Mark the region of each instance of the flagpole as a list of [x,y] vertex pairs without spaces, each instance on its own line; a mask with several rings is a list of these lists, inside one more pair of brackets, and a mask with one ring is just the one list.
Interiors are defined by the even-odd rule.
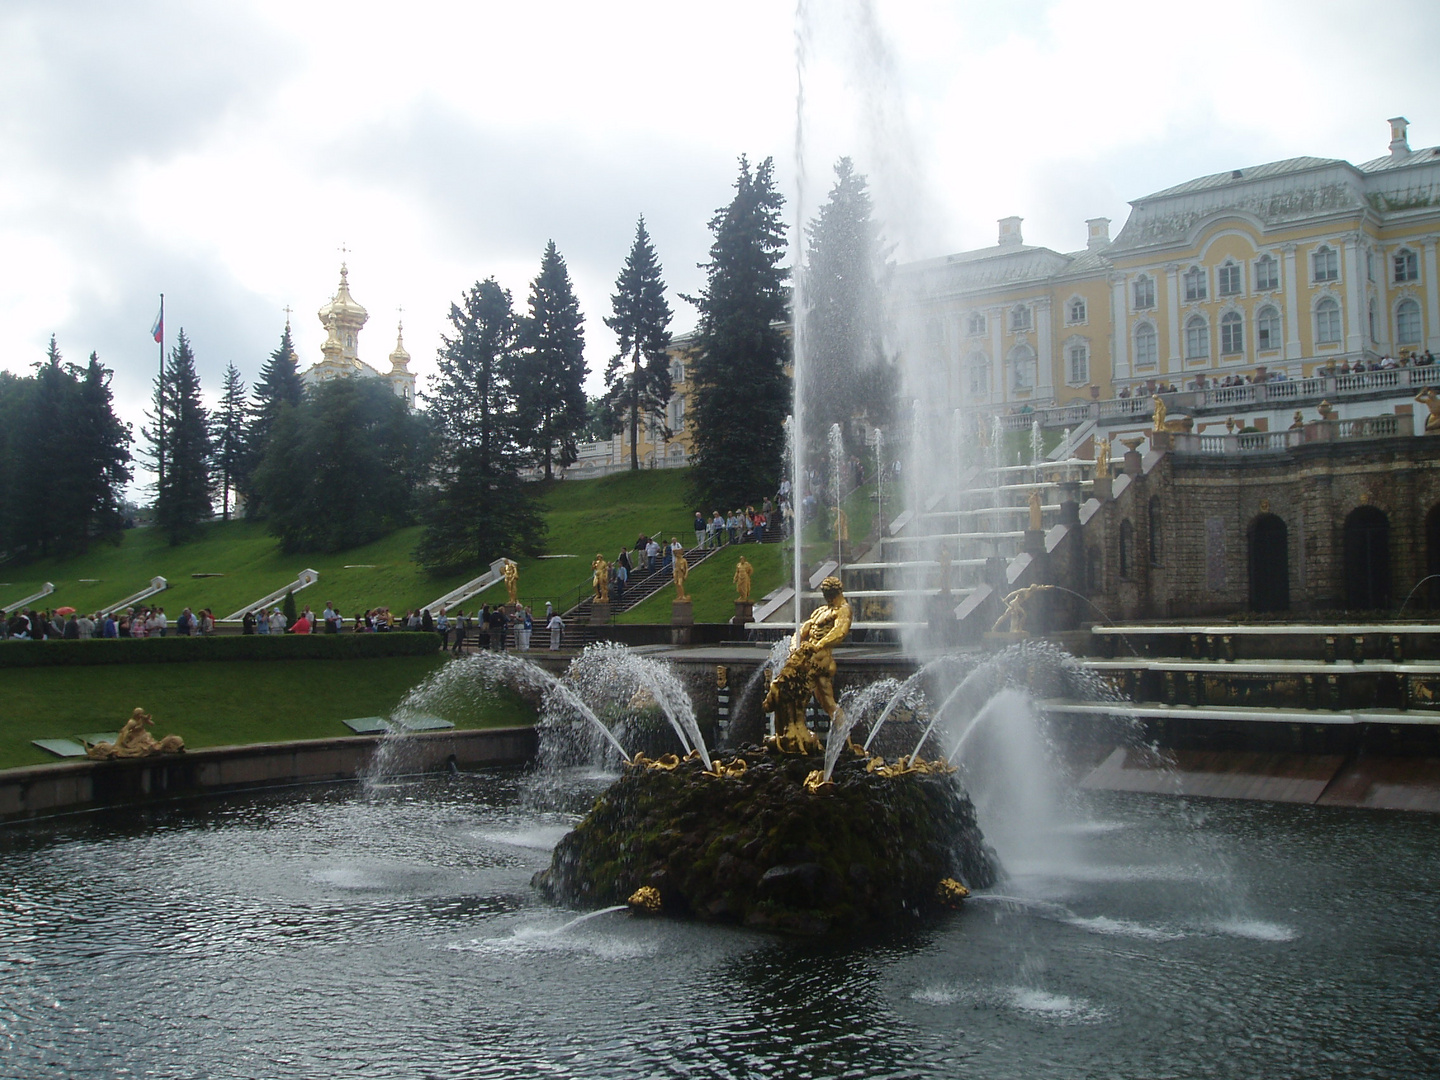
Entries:
[[157,465],[158,475],[157,498],[159,493],[158,489],[164,487],[164,379],[165,359],[164,354],[164,295],[162,291],[160,298],[159,331],[158,337],[159,355],[159,381],[157,391],[157,426],[158,430],[157,453]]

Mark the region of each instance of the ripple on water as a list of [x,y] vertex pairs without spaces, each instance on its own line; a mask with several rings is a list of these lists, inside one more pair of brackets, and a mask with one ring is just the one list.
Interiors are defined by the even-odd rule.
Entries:
[[1300,936],[1298,931],[1282,924],[1254,919],[1235,918],[1215,921],[1209,924],[1208,928],[1221,934],[1252,940],[1271,942],[1288,942],[1296,940]]
[[1109,1012],[1084,998],[1023,986],[963,986],[951,983],[940,983],[914,990],[909,997],[917,1003],[936,1007],[960,1006],[1011,1011],[1034,1021],[1060,1024],[1095,1024],[1109,1019]]

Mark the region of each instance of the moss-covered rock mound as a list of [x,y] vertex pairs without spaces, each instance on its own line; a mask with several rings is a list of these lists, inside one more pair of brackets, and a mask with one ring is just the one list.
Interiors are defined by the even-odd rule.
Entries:
[[754,746],[742,754],[750,765],[744,773],[717,778],[704,773],[699,762],[687,761],[674,770],[631,768],[599,798],[587,817],[557,845],[550,868],[537,874],[533,883],[556,902],[593,907],[623,903],[643,885],[659,890],[662,912],[796,933],[818,934],[855,928],[938,906],[938,884],[948,876],[974,889],[994,883],[998,867],[976,824],[973,806],[951,776],[910,773],[886,778],[866,770],[864,759],[843,758],[834,773],[834,785],[812,794],[803,784],[808,772],[821,767],[820,758],[772,754]]

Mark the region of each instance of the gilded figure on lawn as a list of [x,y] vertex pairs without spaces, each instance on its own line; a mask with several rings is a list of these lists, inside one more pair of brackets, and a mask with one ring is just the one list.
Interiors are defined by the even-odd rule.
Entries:
[[753,574],[753,567],[743,555],[739,559],[732,579],[737,591],[737,602],[747,603],[750,601],[751,581]]
[[676,592],[675,601],[681,603],[691,601],[685,591],[685,582],[688,576],[689,567],[683,551],[677,549],[674,553],[672,574]]
[[152,716],[137,707],[120,732],[114,743],[101,742],[87,748],[87,757],[99,760],[137,758],[167,753],[178,753],[184,750],[183,739],[177,735],[169,735],[157,742],[148,730],[153,723]]
[[771,684],[762,707],[765,712],[774,712],[776,728],[775,747],[785,753],[810,753],[822,750],[821,743],[805,723],[805,710],[812,696],[835,723],[839,709],[832,682],[837,668],[832,652],[833,646],[844,640],[851,628],[852,613],[839,578],[830,576],[820,584],[825,601],[797,630],[792,638],[790,653],[782,669]]
[[504,561],[503,576],[507,591],[509,604],[514,605],[518,603],[518,565],[507,557]]
[[597,553],[592,563],[594,602],[603,604],[609,602],[609,573],[610,565],[603,555]]

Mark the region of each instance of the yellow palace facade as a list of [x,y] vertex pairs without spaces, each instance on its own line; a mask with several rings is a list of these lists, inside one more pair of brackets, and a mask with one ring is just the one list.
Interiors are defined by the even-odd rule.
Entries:
[[1086,249],[1069,254],[1023,244],[1020,218],[1002,219],[997,246],[901,266],[909,361],[927,365],[930,385],[954,408],[1036,407],[1140,391],[1152,382],[1184,389],[1202,379],[1207,383],[1264,372],[1297,379],[1333,365],[1364,363],[1440,349],[1440,276],[1436,248],[1440,233],[1440,148],[1410,150],[1405,118],[1394,118],[1388,155],[1357,166],[1343,160],[1303,157],[1202,177],[1136,200],[1124,225],[1112,240],[1107,218],[1090,219]]

